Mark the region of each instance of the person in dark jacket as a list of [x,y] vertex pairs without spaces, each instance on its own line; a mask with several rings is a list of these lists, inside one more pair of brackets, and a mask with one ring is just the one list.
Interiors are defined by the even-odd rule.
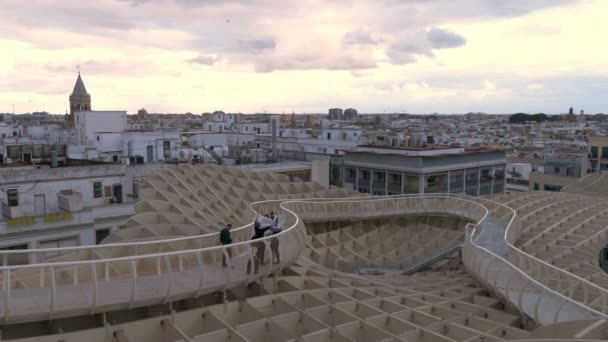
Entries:
[[270,227],[266,227],[262,228],[260,223],[259,220],[255,219],[257,220],[254,223],[254,234],[252,238],[252,240],[258,239],[264,237],[265,233]]
[[[225,228],[223,228],[220,232],[220,244],[223,245],[228,245],[232,244],[231,230],[232,226],[231,224],[227,224]],[[222,253],[222,263],[223,267],[227,267],[226,258],[224,253]],[[227,247],[226,250],[228,255],[231,260],[232,258],[231,247]]]

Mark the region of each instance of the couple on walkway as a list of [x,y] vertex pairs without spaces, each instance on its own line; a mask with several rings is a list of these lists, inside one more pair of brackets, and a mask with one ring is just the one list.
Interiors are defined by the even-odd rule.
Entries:
[[[266,236],[274,235],[279,233],[281,229],[278,225],[278,216],[275,216],[274,212],[263,216],[259,216],[254,223],[254,233],[252,240],[260,239]],[[256,250],[254,257],[256,269],[265,264],[265,242],[254,243]],[[228,224],[220,232],[220,245],[228,245],[232,244],[231,230],[233,225]],[[279,245],[279,241],[277,237],[270,239],[270,245],[273,259],[273,263],[280,263]],[[227,267],[226,256],[222,252],[222,263],[223,267]],[[229,259],[232,259],[232,251],[230,247],[226,249]]]

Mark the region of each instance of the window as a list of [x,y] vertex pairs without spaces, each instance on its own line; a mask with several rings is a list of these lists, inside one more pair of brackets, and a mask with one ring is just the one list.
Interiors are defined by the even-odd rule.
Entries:
[[7,190],[7,197],[8,205],[11,207],[16,207],[19,205],[18,196],[18,190],[16,189],[11,189]]
[[392,176],[393,180],[393,184],[400,185],[401,183],[401,175],[393,174]]
[[113,162],[118,162],[118,155],[113,155],[112,158]]
[[385,182],[385,173],[383,172],[375,172],[374,177],[376,182]]
[[356,176],[356,170],[354,169],[349,169],[349,174],[350,178],[355,178]]
[[540,190],[538,189],[540,188],[538,183],[534,183],[534,190],[536,191]]
[[546,191],[559,192],[561,191],[562,186],[558,185],[545,184],[544,186],[544,190]]
[[96,243],[97,245],[101,243],[104,239],[110,235],[110,230],[109,228],[107,229],[100,229],[95,231],[96,239]]
[[93,192],[94,198],[99,198],[103,197],[102,182],[94,182],[93,185]]
[[96,138],[97,141],[100,141],[100,137],[98,135]]
[[245,126],[245,131],[248,131],[248,126]]
[[361,176],[363,177],[360,177],[364,180],[369,180],[369,172],[367,171],[361,171]]
[[598,146],[592,146],[591,149],[591,158],[598,158]]
[[331,140],[331,133],[327,133],[327,140]]
[[554,167],[554,172],[555,174],[559,174],[560,172],[560,168],[558,167]]
[[[6,254],[7,258],[6,263],[7,266],[14,265],[19,265],[28,264],[29,262],[29,258],[27,254]],[[9,250],[27,250],[28,248],[28,244],[20,244],[22,245],[17,245],[4,247],[0,248],[0,250],[4,251]]]

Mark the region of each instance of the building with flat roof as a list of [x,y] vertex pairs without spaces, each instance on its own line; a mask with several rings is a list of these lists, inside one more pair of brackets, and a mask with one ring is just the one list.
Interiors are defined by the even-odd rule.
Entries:
[[98,243],[112,231],[118,229],[134,211],[133,202],[133,179],[127,166],[123,164],[114,164],[82,160],[65,159],[56,168],[48,164],[31,165],[15,164],[0,168],[0,199],[2,210],[0,221],[0,249],[24,249],[87,245]]
[[589,172],[595,172],[608,171],[608,136],[588,136],[588,148],[590,168]]
[[337,175],[342,174],[342,184],[345,188],[375,195],[384,195],[438,193],[464,193],[475,196],[505,192],[505,151],[498,149],[487,148],[467,149],[462,147],[434,146],[415,148],[392,148],[378,147],[366,145],[357,147],[356,149],[343,151],[341,165],[332,164],[332,179],[338,179]]

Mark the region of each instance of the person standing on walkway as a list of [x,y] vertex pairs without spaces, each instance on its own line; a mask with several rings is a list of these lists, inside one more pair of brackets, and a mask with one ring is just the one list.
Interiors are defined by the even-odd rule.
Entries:
[[[227,224],[225,228],[223,228],[220,232],[220,244],[223,245],[228,245],[232,244],[231,230],[232,226],[231,224]],[[222,250],[222,263],[223,267],[227,267],[226,257]],[[226,246],[226,250],[228,255],[230,259],[232,259],[232,255],[231,248]]]

